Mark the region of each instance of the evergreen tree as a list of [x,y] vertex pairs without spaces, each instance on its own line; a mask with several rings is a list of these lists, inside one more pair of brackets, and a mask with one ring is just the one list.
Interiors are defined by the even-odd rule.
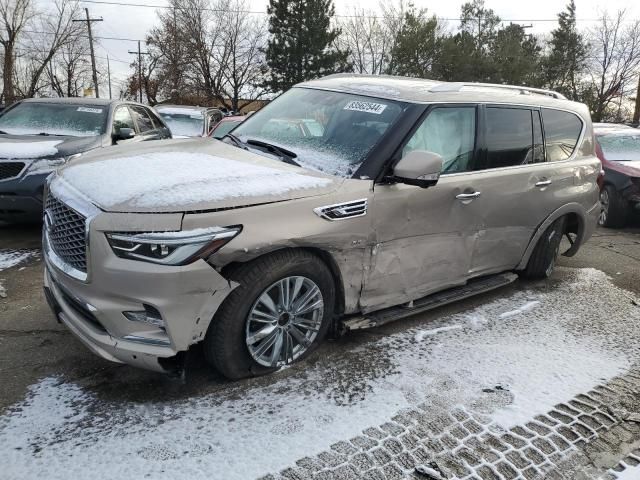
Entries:
[[543,63],[544,82],[548,87],[559,91],[573,99],[577,99],[579,94],[579,78],[585,69],[588,51],[588,46],[582,35],[578,32],[576,24],[576,8],[574,0],[570,0],[565,10],[558,15],[558,27],[551,32],[550,51]]
[[402,24],[397,34],[391,53],[394,62],[390,64],[387,73],[405,76],[423,78],[435,78],[437,74],[437,63],[440,57],[441,39],[438,32],[438,22],[435,16],[428,17],[425,10],[417,10],[411,5],[405,14]]
[[284,91],[297,83],[347,69],[347,52],[342,52],[337,49],[334,42],[340,34],[340,29],[331,27],[331,20],[335,12],[333,0],[270,0],[268,8],[270,37],[266,53],[266,59],[270,72],[266,85],[274,92]]
[[491,82],[496,83],[535,86],[539,84],[539,69],[541,49],[535,37],[527,34],[522,26],[517,24],[511,24],[497,31],[491,51],[491,57],[494,67],[494,72],[490,79]]

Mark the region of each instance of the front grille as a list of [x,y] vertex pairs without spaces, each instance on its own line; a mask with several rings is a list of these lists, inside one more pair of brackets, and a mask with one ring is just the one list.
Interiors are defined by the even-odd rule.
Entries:
[[45,207],[45,226],[50,246],[63,262],[74,268],[83,272],[87,271],[86,258],[86,228],[85,217],[69,207],[49,193],[47,196]]
[[0,180],[4,180],[12,178],[17,177],[24,168],[26,163],[22,162],[0,162]]

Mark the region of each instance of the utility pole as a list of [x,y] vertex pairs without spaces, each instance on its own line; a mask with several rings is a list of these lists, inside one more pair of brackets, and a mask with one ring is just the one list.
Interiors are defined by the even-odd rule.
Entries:
[[141,43],[138,39],[138,48],[137,52],[135,51],[128,51],[129,54],[133,54],[138,56],[138,72],[139,94],[139,99],[140,103],[143,103],[143,98],[142,75],[142,66],[141,59],[143,54],[146,55],[150,52],[141,52]]
[[109,57],[107,53],[107,61],[108,79],[109,95],[109,99],[112,99],[112,89],[110,71],[110,66]]
[[92,65],[93,81],[95,90],[96,98],[99,98],[99,88],[98,84],[97,75],[96,65],[94,52],[92,32],[91,27],[91,22],[103,21],[103,18],[95,19],[91,19],[89,13],[88,8],[85,7],[86,19],[74,19],[73,22],[86,22],[87,26],[89,40],[91,61],[92,61]]

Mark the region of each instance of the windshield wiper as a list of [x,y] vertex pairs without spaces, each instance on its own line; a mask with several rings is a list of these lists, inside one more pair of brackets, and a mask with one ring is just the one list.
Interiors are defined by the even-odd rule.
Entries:
[[263,148],[269,152],[280,156],[283,161],[290,164],[301,167],[301,165],[293,159],[297,158],[297,154],[291,151],[281,147],[259,140],[251,139],[247,139],[245,143],[251,145]]
[[238,137],[233,134],[230,133],[226,133],[222,138],[222,139],[227,138],[229,138],[236,146],[241,148],[246,149],[246,147],[243,143]]
[[0,130],[0,134],[8,134],[8,133],[2,130]]

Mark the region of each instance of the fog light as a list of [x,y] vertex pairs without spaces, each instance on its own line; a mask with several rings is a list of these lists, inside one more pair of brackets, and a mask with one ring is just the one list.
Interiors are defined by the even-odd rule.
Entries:
[[164,320],[163,320],[159,311],[155,308],[147,304],[143,304],[145,311],[126,311],[122,312],[123,314],[128,320],[146,323],[163,329],[165,328]]

